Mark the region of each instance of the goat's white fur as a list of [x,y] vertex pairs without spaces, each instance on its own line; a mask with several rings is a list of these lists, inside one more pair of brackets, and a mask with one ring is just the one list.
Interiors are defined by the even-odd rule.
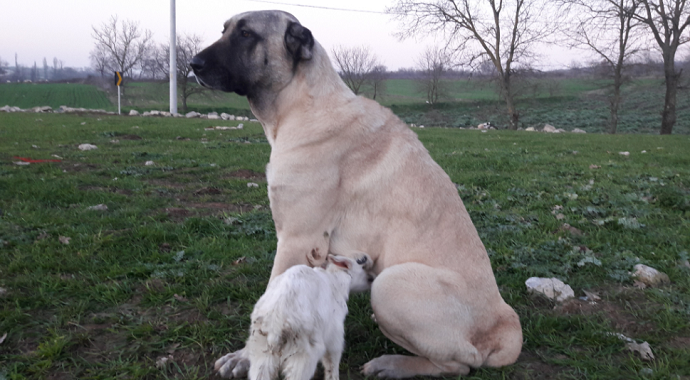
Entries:
[[350,290],[363,291],[371,287],[371,275],[366,273],[371,266],[371,259],[366,256],[356,261],[348,257],[329,255],[328,264],[325,269],[320,267],[312,268],[305,265],[294,266],[270,281],[266,291],[256,304],[251,316],[251,324],[250,335],[246,346],[251,365],[249,372],[249,380],[270,380],[277,379],[280,370],[286,380],[310,380],[314,373],[320,359],[325,372],[324,380],[339,380],[338,368],[344,345],[344,321],[348,311],[347,304]]

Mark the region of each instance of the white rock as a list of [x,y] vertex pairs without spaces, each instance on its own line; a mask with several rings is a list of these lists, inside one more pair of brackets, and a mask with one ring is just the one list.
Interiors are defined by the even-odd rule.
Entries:
[[99,204],[97,205],[88,207],[87,210],[103,211],[107,211],[108,209],[107,205],[103,204]]
[[155,165],[154,161],[146,161],[145,164],[145,166],[153,166]]
[[151,116],[159,116],[161,115],[161,111],[155,110],[151,110],[150,113]]
[[527,131],[531,131],[529,132],[534,131],[535,131],[535,128],[533,127],[528,127],[524,130]]
[[16,161],[12,163],[16,164],[14,165],[23,166],[27,166],[31,164],[28,162],[20,161]]
[[80,144],[78,147],[79,150],[84,151],[94,150],[97,149],[97,146],[90,144],[86,143],[84,144]]
[[131,116],[137,116],[141,114],[136,110],[132,109],[132,111],[131,109],[128,115]]
[[551,133],[559,133],[559,131],[553,126],[549,124],[545,124],[545,125],[542,131],[544,132]]
[[222,118],[216,114],[209,114],[208,113],[207,118],[211,120],[217,120]]
[[247,187],[258,187],[260,186],[256,183],[251,182],[247,183]]
[[525,283],[529,292],[542,294],[550,299],[558,302],[562,302],[570,298],[574,297],[574,292],[572,288],[556,278],[546,278],[530,277]]
[[489,129],[491,125],[489,124],[491,123],[482,123],[477,126],[477,129],[484,130]]
[[634,342],[630,342],[625,345],[626,348],[634,352],[638,352],[643,360],[650,361],[655,359],[650,346],[646,341],[640,344]]
[[190,112],[186,114],[185,115],[186,118],[196,118],[200,116],[201,114],[197,112],[193,111]]
[[144,112],[143,112],[142,116],[147,117],[151,116],[151,112],[147,111],[146,111]]
[[235,128],[239,129],[243,129],[243,124],[241,123]]
[[221,113],[220,116],[222,120],[229,120],[230,115],[226,113]]
[[160,369],[167,367],[168,363],[173,361],[173,359],[172,355],[168,355],[167,357],[161,357],[157,358],[156,363],[155,361],[155,366]]
[[584,134],[587,132],[583,130],[578,128],[576,128],[571,131],[573,133],[580,133]]
[[633,274],[633,278],[647,285],[652,287],[657,286],[664,284],[670,283],[669,277],[664,273],[659,271],[654,268],[647,266],[643,264],[638,264],[633,267],[635,271]]
[[625,152],[619,152],[619,155],[625,156],[629,156],[631,154],[627,151],[623,151]]
[[260,122],[256,119],[251,119],[248,121],[253,122]]

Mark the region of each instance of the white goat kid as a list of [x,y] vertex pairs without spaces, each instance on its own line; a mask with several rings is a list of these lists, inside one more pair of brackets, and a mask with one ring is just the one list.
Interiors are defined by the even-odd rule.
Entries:
[[350,291],[364,291],[370,288],[374,276],[366,272],[373,266],[371,260],[366,254],[358,254],[359,259],[355,260],[344,256],[329,255],[326,268],[313,268],[303,265],[293,266],[270,282],[264,294],[257,303],[252,313],[250,335],[246,346],[250,361],[249,380],[277,380],[281,368],[283,377],[288,380],[309,380],[314,374],[318,361],[321,360],[325,373],[324,380],[339,380],[338,368],[344,345],[344,321],[348,311],[347,302]]

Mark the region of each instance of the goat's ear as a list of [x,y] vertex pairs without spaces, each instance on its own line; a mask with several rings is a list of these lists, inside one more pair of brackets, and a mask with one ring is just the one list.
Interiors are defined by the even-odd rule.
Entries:
[[303,60],[311,60],[313,53],[314,40],[311,31],[300,24],[296,22],[290,22],[286,30],[284,39],[287,50],[296,62]]
[[331,264],[335,265],[341,268],[348,270],[352,269],[352,261],[346,257],[342,256],[329,255],[328,258]]

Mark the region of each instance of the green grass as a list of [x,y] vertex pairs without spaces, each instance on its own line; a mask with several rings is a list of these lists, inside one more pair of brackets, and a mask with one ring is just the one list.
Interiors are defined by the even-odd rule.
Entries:
[[[376,99],[391,109],[407,123],[428,126],[458,128],[476,127],[480,123],[490,122],[500,128],[507,128],[508,120],[505,103],[497,97],[494,84],[484,80],[472,79],[448,82],[449,96],[444,102],[432,105],[425,104],[425,96],[417,91],[415,82],[411,80],[388,80],[385,95]],[[610,87],[605,80],[588,78],[569,79],[541,78],[517,83],[525,88],[517,102],[520,126],[542,128],[546,123],[568,130],[579,128],[591,133],[602,133],[608,129]],[[0,84],[0,106],[4,104],[26,108],[42,105],[49,105],[55,108],[61,105],[89,108],[101,108],[111,111],[117,110],[117,91],[106,93],[93,86],[74,84]],[[661,79],[649,78],[639,78],[625,85],[622,91],[623,99],[619,116],[618,133],[635,133],[658,134],[660,126],[660,111],[663,106],[665,88]],[[152,110],[167,110],[169,98],[168,84],[164,82],[130,82],[124,87],[122,99],[122,111],[127,114],[132,108],[142,112]],[[210,91],[203,94],[191,96],[188,101],[188,111],[227,113],[244,116],[252,116],[246,98],[216,91]],[[677,120],[673,132],[677,134],[690,134],[690,92],[680,89],[677,99]],[[178,100],[179,110],[183,113],[181,100]]]
[[[123,109],[135,109],[141,112],[151,110],[169,110],[169,86],[167,82],[134,82],[127,85],[125,91],[126,95],[122,105]],[[225,112],[237,115],[247,116],[251,115],[247,98],[234,94],[223,93],[218,91],[209,91],[202,94],[193,95],[188,98],[188,107],[189,111],[193,110],[204,113],[213,112]],[[116,105],[117,99],[117,92],[111,95]],[[178,107],[181,113],[182,100],[178,100]],[[197,87],[197,83],[189,83],[190,86]]]
[[[246,123],[243,131],[203,131],[211,122],[200,119],[127,118],[114,116],[9,114],[0,114],[0,286],[7,292],[0,296],[0,335],[9,334],[0,347],[0,378],[17,379],[208,378],[217,357],[243,346],[253,305],[265,289],[276,245],[263,173],[270,151],[259,124]],[[690,156],[688,136],[598,135],[558,135],[503,131],[478,132],[453,129],[416,130],[428,150],[454,181],[487,248],[503,298],[520,314],[525,340],[523,354],[514,366],[472,371],[469,379],[687,379],[690,375],[690,270],[677,264],[687,258],[690,245]],[[386,339],[371,320],[368,294],[352,296],[346,327],[347,346],[341,365],[342,377],[359,378],[358,368],[376,355],[405,351]],[[579,297],[583,290],[598,292],[602,299],[594,305],[577,299],[560,306],[526,293],[524,282],[530,276],[556,276],[572,286]],[[667,273],[673,283],[660,288],[643,290],[633,287],[629,272],[638,261]],[[649,342],[657,360],[643,362],[610,332]],[[62,156],[62,162],[17,166],[12,156],[49,159]],[[172,355],[171,365],[157,369],[156,359]],[[98,146],[98,150],[81,152],[76,145],[89,142]],[[561,229],[564,222],[583,232],[579,237]],[[87,209],[99,203],[109,206],[107,212]],[[561,205],[562,221],[551,211]],[[71,237],[68,246],[59,242],[60,236]],[[653,375],[641,375],[649,367]]]
[[18,83],[14,84],[0,84],[0,104],[14,106],[22,108],[31,108],[37,106],[49,106],[55,109],[62,105],[73,107],[80,107],[92,109],[97,109],[116,110],[116,103],[114,108],[104,92],[100,91],[97,87],[85,84],[53,83]]

